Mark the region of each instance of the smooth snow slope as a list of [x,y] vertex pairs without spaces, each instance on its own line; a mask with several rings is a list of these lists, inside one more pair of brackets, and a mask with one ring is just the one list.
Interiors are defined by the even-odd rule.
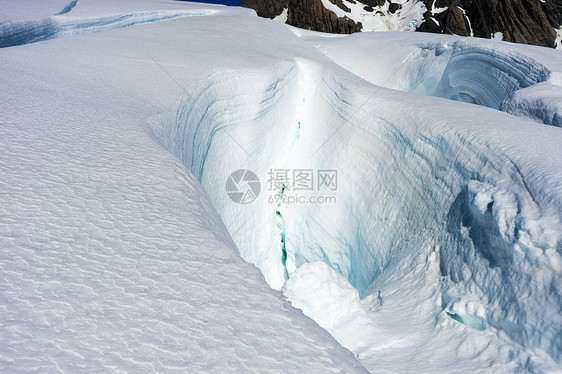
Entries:
[[[433,36],[426,42],[449,59],[429,58],[408,66],[400,53],[419,50],[422,36],[408,32],[398,50],[384,41],[388,34],[372,34],[371,41],[380,45],[379,82],[345,64],[355,52],[360,65],[376,54],[358,52],[364,45],[358,38],[324,38],[255,17],[251,11],[212,6],[214,14],[0,49],[7,95],[2,107],[5,139],[2,187],[8,208],[2,222],[6,269],[5,298],[8,354],[3,355],[6,368],[22,367],[38,357],[51,369],[138,369],[144,359],[149,370],[180,367],[193,371],[251,371],[316,372],[361,370],[351,356],[264,286],[255,269],[239,261],[224,226],[244,259],[257,265],[271,286],[282,289],[288,298],[349,348],[372,372],[553,372],[561,369],[562,186],[560,129],[514,117],[492,108],[382,88],[398,76],[415,76],[422,65],[421,83],[433,64],[445,70],[453,50],[462,49],[462,39]],[[338,169],[337,204],[269,204],[266,173],[271,169]],[[102,18],[107,14],[202,8],[168,1],[118,3],[80,0],[68,16]],[[223,186],[230,172],[249,167],[261,177],[263,193],[250,205],[236,205],[228,199]],[[539,100],[556,102],[555,95],[540,89],[541,73],[555,86],[556,56],[536,48],[538,79],[526,81],[529,87],[506,93],[512,97],[530,88]],[[498,78],[515,76],[513,67],[526,66],[527,51],[509,47],[514,64],[506,64],[504,54],[489,53],[479,60],[496,66]],[[328,48],[341,40],[349,44],[349,51]],[[511,104],[525,116],[530,112],[515,99]],[[19,354],[27,345],[41,353]],[[61,270],[38,273],[40,266]],[[467,68],[466,76],[483,77]],[[217,239],[228,242],[215,250]],[[484,97],[496,99],[501,90]]]
[[2,2],[2,9],[0,13],[0,22],[16,19],[31,18],[36,18],[47,17],[55,14],[59,14],[70,5],[70,0],[53,0],[46,3],[44,2],[39,4],[21,1],[19,0],[6,0]]
[[[243,261],[203,190],[192,174],[171,155],[152,141],[141,126],[143,119],[172,107],[183,91],[154,61],[191,75],[176,74],[176,80],[188,86],[189,78],[229,60],[213,59],[217,49],[224,51],[243,47],[247,31],[234,28],[243,11],[234,11],[234,15],[192,25],[194,34],[185,29],[186,23],[174,21],[0,49],[2,91],[0,150],[0,372],[310,372],[315,373],[365,372],[361,365],[326,332],[299,311],[290,307],[279,292],[269,289],[257,268]],[[212,45],[203,37],[220,22],[232,37]],[[182,48],[186,39],[198,39],[201,54],[194,60],[192,48]],[[98,7],[102,14],[110,2],[80,0],[75,10],[83,3]],[[199,9],[182,3],[168,2],[168,8]],[[205,47],[208,51],[206,67],[200,67]],[[262,54],[263,49],[247,49],[247,54]]]

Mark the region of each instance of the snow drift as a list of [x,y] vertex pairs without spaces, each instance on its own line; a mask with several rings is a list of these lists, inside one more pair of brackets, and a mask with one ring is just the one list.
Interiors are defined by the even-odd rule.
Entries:
[[[42,41],[64,36],[72,36],[98,32],[141,24],[152,23],[190,16],[206,16],[215,13],[210,9],[202,9],[200,10],[158,11],[146,12],[140,12],[99,17],[66,17],[55,16],[33,20],[19,20],[7,21],[0,23],[0,48],[15,46]],[[62,11],[67,14],[71,9]]]

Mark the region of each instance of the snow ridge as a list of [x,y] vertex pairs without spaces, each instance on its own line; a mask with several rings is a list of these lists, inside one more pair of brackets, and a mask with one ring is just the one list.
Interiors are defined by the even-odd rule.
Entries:
[[209,9],[175,10],[139,12],[99,17],[68,17],[54,16],[41,19],[29,20],[17,20],[0,23],[0,48],[15,46],[38,42],[65,36],[71,36],[94,33],[119,28],[127,27],[139,24],[143,24],[159,22],[180,18],[194,16],[208,16],[214,14],[216,11]]

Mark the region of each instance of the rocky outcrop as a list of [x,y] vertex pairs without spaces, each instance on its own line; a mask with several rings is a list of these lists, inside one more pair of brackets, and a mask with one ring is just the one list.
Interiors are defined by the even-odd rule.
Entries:
[[307,29],[332,33],[345,34],[361,31],[362,26],[361,23],[356,23],[352,20],[346,17],[338,18],[336,14],[324,7],[321,0],[289,0],[289,10],[287,23],[294,26]]
[[277,16],[281,14],[285,8],[288,8],[288,0],[243,0],[238,6],[254,9],[258,16],[272,19]]
[[466,18],[462,9],[457,6],[451,6],[446,13],[444,20],[444,26],[443,31],[444,33],[453,34],[459,35],[470,36],[471,32],[471,27]]
[[432,13],[428,11],[424,16],[424,22],[419,26],[418,31],[439,32],[464,36],[472,36],[487,38],[498,32],[503,33],[503,40],[517,43],[532,44],[550,47],[555,47],[556,33],[554,28],[558,28],[562,22],[562,0],[494,0],[424,0],[427,9],[442,8],[448,8],[440,13]]
[[[562,21],[562,0],[408,0],[414,2],[423,1],[427,10],[421,23],[417,26],[418,31],[490,38],[499,31],[505,41],[551,47],[555,47],[557,35],[555,29],[560,28]],[[241,6],[255,9],[260,17],[273,18],[281,14],[284,9],[288,9],[287,23],[296,27],[318,31],[343,34],[361,31],[362,27],[360,23],[346,17],[338,18],[336,14],[324,7],[321,0],[242,0]],[[394,14],[400,11],[401,5],[394,3],[390,0],[350,0],[346,3],[341,0],[328,0],[345,12],[349,12],[349,3],[362,3],[364,11],[377,15]]]
[[[329,10],[324,7],[321,0],[243,0],[240,6],[251,8],[255,10],[260,17],[273,18],[281,13],[286,8],[288,8],[288,13],[287,24],[300,28],[331,33],[346,34],[361,31],[362,25],[346,17],[339,18],[335,13]],[[334,0],[333,3],[343,9],[348,8],[343,4],[341,0]]]

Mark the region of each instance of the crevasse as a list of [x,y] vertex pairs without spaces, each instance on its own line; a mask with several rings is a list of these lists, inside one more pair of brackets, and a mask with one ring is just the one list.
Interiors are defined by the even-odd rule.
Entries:
[[[441,288],[440,313],[459,316],[458,320],[479,321],[479,329],[491,328],[504,331],[510,339],[527,348],[544,350],[555,360],[562,358],[562,324],[540,318],[541,313],[556,311],[561,303],[562,289],[554,265],[561,254],[562,193],[554,187],[559,181],[545,169],[533,169],[533,163],[521,158],[517,148],[500,147],[497,141],[508,142],[503,134],[507,125],[513,136],[523,135],[531,123],[491,125],[496,115],[501,124],[503,113],[490,110],[485,121],[479,119],[480,108],[459,107],[459,112],[444,120],[437,119],[428,108],[432,98],[418,98],[401,106],[396,96],[406,94],[359,84],[351,78],[305,60],[281,63],[273,70],[220,71],[191,86],[175,111],[147,121],[146,126],[153,138],[177,157],[198,177],[235,241],[243,258],[259,267],[272,288],[282,288],[286,270],[289,274],[305,262],[323,261],[343,275],[363,296],[374,292],[368,288],[383,273],[388,278],[425,278],[413,265],[438,247],[439,276],[451,280],[447,285],[425,284],[431,288]],[[277,206],[268,202],[267,171],[275,169],[334,169],[338,171],[337,204],[296,204],[283,206],[283,257],[280,251]],[[262,194],[252,204],[240,205],[230,201],[224,191],[224,183],[231,172],[242,168],[253,170],[262,180]],[[468,300],[482,306],[482,315],[470,315],[456,309],[461,301]],[[534,268],[542,268],[540,279],[534,278]],[[473,114],[475,119],[466,125],[465,116]],[[419,304],[433,301],[420,299]]]

